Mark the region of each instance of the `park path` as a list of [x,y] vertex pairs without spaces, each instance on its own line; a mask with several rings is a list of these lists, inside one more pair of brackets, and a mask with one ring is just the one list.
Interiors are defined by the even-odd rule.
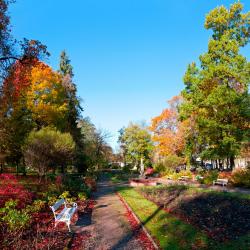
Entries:
[[97,191],[93,194],[93,198],[95,201],[95,205],[90,218],[80,217],[75,228],[76,232],[87,231],[91,234],[91,238],[90,238],[88,243],[86,243],[84,249],[95,250],[122,250],[120,249],[129,250],[142,250],[143,248],[140,242],[133,234],[129,223],[125,215],[126,213],[126,209],[115,192],[115,185],[104,179],[97,183]]

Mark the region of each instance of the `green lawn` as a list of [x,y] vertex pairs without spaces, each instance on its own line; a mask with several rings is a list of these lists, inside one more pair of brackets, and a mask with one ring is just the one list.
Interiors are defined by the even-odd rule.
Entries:
[[222,249],[241,250],[250,249],[249,235],[240,238],[236,241],[231,241],[224,244],[214,241],[208,238],[206,234],[188,224],[183,222],[179,219],[172,215],[159,208],[156,204],[146,199],[133,188],[119,188],[118,190],[119,192],[129,205],[150,233],[156,240],[163,249],[172,249],[170,250],[181,249]]

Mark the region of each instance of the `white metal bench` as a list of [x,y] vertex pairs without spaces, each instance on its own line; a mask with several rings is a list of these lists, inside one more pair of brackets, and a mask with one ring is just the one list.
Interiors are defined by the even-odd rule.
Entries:
[[228,179],[218,179],[213,181],[213,185],[219,184],[218,185],[226,186],[228,183]]
[[[50,206],[53,212],[55,220],[55,228],[58,222],[63,222],[67,224],[69,231],[70,232],[71,232],[70,227],[70,222],[71,218],[76,211],[77,209],[77,204],[75,203],[74,202],[72,207],[67,207],[65,199],[60,199],[60,200],[56,202],[53,206]],[[64,206],[65,207],[58,212],[57,211],[64,205]]]

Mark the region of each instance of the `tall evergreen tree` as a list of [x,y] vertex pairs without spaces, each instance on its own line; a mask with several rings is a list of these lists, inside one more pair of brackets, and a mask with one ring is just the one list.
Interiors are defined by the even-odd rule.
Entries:
[[79,171],[84,171],[86,168],[82,165],[84,165],[84,158],[83,154],[84,144],[82,139],[82,135],[80,127],[78,123],[81,117],[81,113],[83,110],[80,104],[80,100],[77,96],[77,90],[76,86],[73,81],[73,68],[70,63],[71,62],[65,51],[62,51],[60,58],[59,71],[63,78],[63,85],[65,89],[67,98],[69,113],[68,111],[66,130],[68,132],[71,134],[76,144],[75,164],[78,168]]
[[65,50],[64,50],[61,52],[60,59],[59,72],[64,76],[69,75],[72,79],[74,75],[73,72],[73,68],[71,64],[70,65],[71,61],[67,55]]

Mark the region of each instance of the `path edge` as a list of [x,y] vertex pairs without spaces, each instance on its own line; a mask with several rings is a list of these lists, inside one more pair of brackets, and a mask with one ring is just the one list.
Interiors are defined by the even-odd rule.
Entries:
[[131,212],[131,213],[137,222],[138,224],[142,229],[152,244],[156,250],[159,250],[160,248],[156,242],[154,240],[148,231],[142,223],[137,216],[130,207],[126,201],[119,193],[120,192],[116,192],[116,194],[120,199],[123,203],[128,211]]

